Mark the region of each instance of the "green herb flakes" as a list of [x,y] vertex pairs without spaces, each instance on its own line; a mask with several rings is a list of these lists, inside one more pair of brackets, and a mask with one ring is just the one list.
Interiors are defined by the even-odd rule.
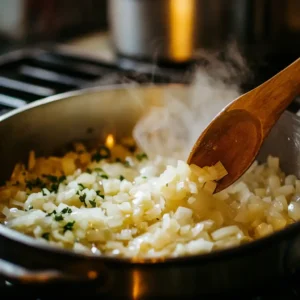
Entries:
[[141,153],[136,155],[137,160],[142,161],[144,159],[148,159],[148,157],[146,153]]
[[43,238],[48,241],[49,241],[49,238],[50,234],[51,233],[47,232],[42,234],[42,238]]
[[59,184],[55,183],[53,183],[50,187],[49,191],[52,192],[57,193],[58,192]]
[[93,208],[96,207],[96,200],[94,199],[95,200],[90,200],[89,202]]
[[104,195],[103,194],[102,195],[100,191],[96,191],[96,194],[100,197],[104,199]]
[[52,182],[57,182],[57,177],[56,176],[43,174],[42,176]]
[[86,197],[86,194],[81,195],[79,196],[79,200],[83,203],[86,208],[87,206],[87,205],[85,201]]
[[28,211],[33,209],[33,206],[31,205],[29,205],[27,209],[24,211]]
[[119,178],[120,181],[122,181],[126,178],[122,175],[120,175]]
[[59,183],[57,184],[61,183],[66,180],[66,176],[64,175],[63,175],[59,177],[51,175],[44,174],[43,177],[47,179],[51,182],[54,183]]
[[125,160],[124,165],[126,167],[130,167],[130,165],[129,161]]
[[54,219],[56,220],[54,221],[61,221],[65,218],[61,215],[55,215]]
[[75,221],[71,222],[69,222],[63,227],[63,231],[64,233],[69,230],[70,231],[74,230],[73,229],[73,227],[75,223]]
[[54,210],[50,213],[46,214],[46,217],[50,216],[54,214],[55,215],[56,214],[56,210]]
[[78,184],[78,185],[81,191],[85,189],[86,188],[83,184],[79,183]]
[[27,189],[32,190],[34,188],[41,188],[41,189],[45,187],[46,186],[44,182],[38,177],[37,178],[29,181],[26,181],[26,188],[29,188]]
[[46,193],[47,189],[43,188],[42,191],[42,195],[44,196],[48,195]]
[[105,146],[101,146],[96,153],[92,155],[92,161],[94,161],[98,162],[103,159],[106,159],[111,157],[111,154],[110,149]]
[[63,214],[70,213],[68,214],[72,213],[72,212],[71,208],[67,207],[65,208],[60,212]]

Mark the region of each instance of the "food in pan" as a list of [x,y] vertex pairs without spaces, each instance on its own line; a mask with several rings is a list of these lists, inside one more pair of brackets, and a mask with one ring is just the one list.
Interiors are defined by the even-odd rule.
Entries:
[[300,203],[298,199],[300,192],[300,181],[293,175],[286,175],[281,171],[278,158],[270,156],[264,164],[254,163],[244,176],[236,183],[220,193],[213,194],[218,179],[224,177],[227,173],[221,162],[211,167],[200,168],[176,159],[157,156],[151,159],[134,147],[133,140],[125,139],[115,144],[114,136],[108,135],[105,144],[93,150],[88,150],[81,144],[74,144],[74,150],[61,157],[36,157],[34,152],[30,152],[28,165],[17,164],[10,179],[0,190],[0,219],[6,226],[47,243],[75,251],[126,257],[174,257],[204,253],[235,246],[263,237],[283,228],[300,219]]

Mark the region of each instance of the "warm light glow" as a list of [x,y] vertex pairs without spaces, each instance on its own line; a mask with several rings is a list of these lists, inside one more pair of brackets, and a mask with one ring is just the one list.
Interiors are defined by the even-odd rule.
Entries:
[[142,298],[141,297],[141,280],[139,272],[134,270],[133,273],[133,280],[132,297],[135,300]]
[[193,50],[194,23],[194,14],[195,0],[171,0],[170,5],[170,34],[171,38],[170,45],[170,54],[172,55],[173,59],[179,62],[187,60],[192,54]]
[[109,134],[106,139],[105,143],[106,147],[109,147],[107,148],[112,149],[115,143],[115,140],[113,135],[111,134]]
[[88,278],[92,279],[96,279],[98,276],[97,272],[93,271],[89,271],[88,274]]

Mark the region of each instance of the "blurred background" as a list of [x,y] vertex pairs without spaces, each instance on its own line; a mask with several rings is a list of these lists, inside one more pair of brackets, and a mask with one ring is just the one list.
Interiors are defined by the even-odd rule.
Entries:
[[[207,64],[207,53],[218,53],[219,58],[228,59],[227,51],[231,48],[230,58],[240,69],[240,75],[244,74],[246,64],[250,71],[251,77],[235,76],[234,80],[242,80],[241,87],[245,91],[258,85],[299,57],[300,49],[300,0],[83,0],[0,0],[0,106],[0,113],[7,110],[7,105],[20,105],[43,97],[70,90],[96,85],[118,84],[131,82],[142,83],[191,83],[194,66]],[[17,100],[11,103],[12,97]],[[242,57],[246,63],[241,63]]]
[[65,42],[78,37],[83,38],[90,33],[107,32],[110,36],[110,41],[114,51],[137,58],[150,58],[157,57],[179,62],[189,60],[198,50],[211,48],[220,49],[230,40],[237,41],[248,50],[275,52],[299,50],[300,22],[300,2],[295,0],[131,0],[13,0],[0,0],[0,23],[1,51],[14,47],[35,43],[50,42]]
[[105,31],[108,29],[107,10],[107,0],[86,0],[82,1],[66,0],[0,0],[0,22],[1,52],[6,51],[9,49],[35,43],[52,42],[60,42],[92,32],[101,31]]

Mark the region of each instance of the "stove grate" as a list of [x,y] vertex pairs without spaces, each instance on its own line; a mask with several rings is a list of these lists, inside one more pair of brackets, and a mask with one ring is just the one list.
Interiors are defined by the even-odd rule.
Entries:
[[3,55],[0,58],[0,115],[11,110],[42,98],[65,92],[83,88],[94,85],[103,85],[122,84],[130,82],[143,83],[154,83],[158,84],[169,83],[186,83],[181,76],[175,76],[171,73],[167,74],[158,74],[161,72],[157,68],[154,75],[151,71],[136,72],[134,67],[127,69],[121,67],[116,64],[110,64],[106,62],[88,57],[81,56],[67,51],[38,49],[27,49]]

